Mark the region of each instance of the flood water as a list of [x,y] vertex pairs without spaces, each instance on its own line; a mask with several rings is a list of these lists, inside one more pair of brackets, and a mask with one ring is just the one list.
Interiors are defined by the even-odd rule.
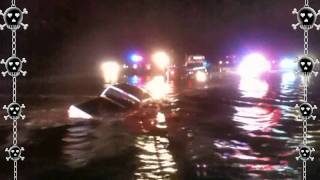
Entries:
[[[66,113],[68,106],[92,98],[89,96],[49,95],[38,97],[24,97],[30,107],[27,120],[23,121],[24,125],[20,127],[19,141],[26,149],[24,155],[26,159],[23,163],[19,163],[19,176],[25,180],[148,180],[204,180],[273,179],[301,179],[301,172],[302,162],[295,159],[298,154],[295,149],[302,141],[302,122],[295,117],[297,113],[294,108],[295,104],[303,100],[302,94],[303,90],[298,79],[290,73],[277,73],[264,78],[241,78],[235,75],[222,73],[214,76],[206,86],[188,83],[184,85],[172,83],[170,92],[165,100],[159,105],[126,114],[117,114],[111,117],[106,117],[102,120],[74,121],[69,120]],[[309,145],[316,149],[314,162],[308,162],[308,179],[320,179],[319,171],[320,167],[319,150],[320,124],[318,120],[314,121],[309,120]],[[11,141],[11,127],[9,122],[2,122],[0,128],[2,149],[9,146]],[[5,162],[5,155],[3,151],[0,174],[0,179],[9,179],[12,175],[11,162]],[[312,104],[320,104],[320,99],[317,82],[310,86],[309,97]],[[127,79],[131,84],[143,85],[146,80],[142,77],[131,77]]]

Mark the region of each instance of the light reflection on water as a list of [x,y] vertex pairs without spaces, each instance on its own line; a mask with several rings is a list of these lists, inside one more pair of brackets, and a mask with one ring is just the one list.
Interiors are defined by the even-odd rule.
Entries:
[[240,92],[243,94],[243,97],[261,98],[263,98],[267,93],[269,89],[269,84],[264,80],[259,79],[255,78],[241,78],[240,82],[239,87]]
[[[112,118],[108,119],[109,123],[104,122],[97,125],[95,125],[90,122],[86,122],[70,126],[66,129],[66,133],[62,139],[63,143],[62,149],[63,153],[64,164],[71,168],[75,169],[88,166],[90,163],[99,159],[106,161],[110,158],[114,157],[118,155],[130,146],[132,139],[132,145],[136,147],[139,151],[135,154],[135,158],[137,161],[137,166],[133,174],[134,179],[139,180],[150,180],[155,179],[160,180],[164,180],[176,178],[177,166],[172,154],[169,149],[170,142],[166,135],[167,124],[165,114],[161,112],[157,112],[154,117],[149,119],[151,126],[141,126],[140,133],[134,135],[130,135],[125,132],[123,127],[115,121],[112,122]],[[160,135],[155,135],[149,131],[156,131],[154,132]],[[157,129],[162,132],[158,133]],[[149,128],[148,131],[144,128]]]
[[271,128],[277,125],[280,119],[280,113],[278,109],[269,108],[265,107],[260,107],[255,106],[251,107],[235,107],[236,112],[233,119],[234,121],[239,122],[239,127],[244,130],[248,132],[256,131],[269,132],[271,131]]
[[106,122],[95,124],[89,121],[78,124],[73,125],[67,128],[64,136],[62,139],[63,145],[62,149],[64,156],[64,164],[71,168],[78,168],[83,167],[87,165],[91,162],[98,159],[106,159],[118,156],[122,153],[126,151],[129,147],[133,145],[134,138],[125,129],[123,125],[119,119],[112,117],[108,117],[110,118],[104,120],[108,122]]
[[[238,122],[238,127],[246,131],[250,132],[255,131],[270,132],[273,127],[277,125],[280,119],[280,112],[278,108],[268,104],[263,102],[258,102],[251,105],[242,107],[238,106],[234,107],[236,111],[233,117],[233,121]],[[269,90],[269,85],[266,80],[262,80],[257,78],[253,79],[244,78],[240,80],[239,90],[244,96],[242,97],[248,97],[253,98],[262,99],[268,94]]]
[[67,129],[66,132],[65,137],[61,140],[65,143],[63,147],[64,159],[66,160],[66,164],[71,167],[74,168],[85,166],[92,157],[93,155],[94,154],[90,153],[92,145],[90,137],[90,135],[92,132],[92,128],[88,123],[87,125],[83,125],[73,126]]
[[144,81],[143,77],[136,75],[132,75],[127,77],[127,82],[130,84],[138,87],[142,87],[144,83]]
[[[134,173],[135,179],[140,180],[147,180],[145,179],[152,180],[152,179],[163,180],[172,179],[175,175],[177,171],[176,164],[171,153],[168,148],[170,143],[168,138],[164,136],[156,136],[143,134],[136,137],[135,146],[140,149],[139,153],[136,156],[139,162],[139,166]],[[160,129],[165,130],[167,126],[165,114],[161,112],[158,112],[155,118],[155,122],[154,126]]]
[[[265,102],[265,99],[271,99],[267,97],[271,90],[267,81],[268,80],[258,79],[241,79],[239,87],[240,92],[246,97],[255,98],[255,103],[245,106],[236,106],[234,107],[236,111],[233,117],[233,121],[237,122],[237,126],[244,131],[243,133],[250,137],[263,139],[258,143],[266,148],[273,148],[268,139],[275,139],[281,141],[281,144],[285,143],[289,138],[286,132],[276,128],[280,128],[281,116],[281,106],[275,106],[269,103]],[[259,148],[254,147],[250,144],[245,144],[249,147],[244,151],[236,147],[231,146],[230,149],[235,151],[228,157],[240,160],[238,166],[244,168],[248,173],[251,178],[264,178],[260,175],[269,172],[288,172],[293,170],[289,166],[288,160],[284,158],[279,158],[276,160],[271,156]],[[283,89],[293,84],[295,79],[289,74],[285,74],[282,76],[281,89],[281,93],[290,93],[293,91],[284,91]],[[250,101],[250,99],[246,99],[245,102]]]
[[[297,154],[295,149],[302,140],[302,122],[295,118],[296,111],[293,107],[298,102],[302,100],[302,87],[298,78],[286,73],[271,78],[261,79],[242,79],[230,78],[234,86],[224,88],[225,84],[219,86],[218,82],[214,82],[205,89],[188,91],[187,95],[181,92],[177,95],[176,87],[172,86],[171,95],[167,98],[169,102],[165,108],[157,111],[152,117],[143,117],[130,120],[132,124],[139,125],[141,131],[133,135],[128,133],[128,129],[117,123],[113,124],[108,123],[110,119],[97,124],[87,123],[68,126],[62,138],[62,150],[64,164],[72,168],[89,168],[91,161],[109,162],[109,158],[118,154],[132,145],[138,149],[131,157],[135,160],[128,160],[122,157],[120,159],[129,164],[135,164],[135,167],[127,171],[120,168],[120,172],[126,171],[125,177],[144,180],[155,179],[177,179],[181,180],[224,179],[228,180],[249,179],[300,179],[301,162],[296,162],[294,158]],[[314,143],[320,140],[320,127],[317,121],[310,121],[309,132],[309,141],[311,146],[318,147]],[[107,165],[106,170],[120,167],[112,164]],[[312,179],[320,179],[316,173],[308,175]],[[137,81],[135,76],[134,82],[143,87],[143,81]],[[319,167],[317,160],[312,166]],[[108,178],[115,179],[110,172]],[[142,122],[149,124],[144,126],[140,124]],[[180,146],[175,146],[178,141]],[[316,93],[315,89],[310,91]],[[37,159],[36,155],[32,158]]]
[[136,145],[141,151],[136,155],[140,163],[139,167],[136,170],[134,174],[137,180],[144,180],[148,179],[149,180],[156,179],[160,180],[171,179],[173,175],[177,172],[176,164],[171,153],[168,149],[169,141],[166,137],[142,135],[137,137],[136,141]]
[[[203,93],[203,98],[193,97],[198,100],[194,102],[198,108],[190,109],[189,97],[184,97],[180,98],[181,103],[176,106],[189,115],[182,126],[183,129],[186,129],[185,136],[191,132],[193,135],[186,144],[186,148],[190,157],[189,161],[193,164],[195,176],[193,179],[200,179],[204,178],[213,179],[217,178],[232,179],[299,179],[301,172],[301,163],[295,161],[296,152],[295,149],[302,140],[302,122],[295,117],[297,112],[293,108],[295,104],[301,101],[303,89],[299,80],[292,72],[288,72],[281,74],[276,74],[263,78],[239,78],[237,90],[232,87],[210,88]],[[310,143],[314,143],[315,139],[319,139],[319,125],[314,122],[310,123],[309,134]],[[199,162],[206,165],[205,174],[199,174],[198,169],[204,170],[198,166]],[[217,103],[205,101],[210,98]],[[236,95],[232,93],[235,90],[239,93]],[[219,172],[213,169],[221,169]],[[238,177],[233,173],[238,173]]]

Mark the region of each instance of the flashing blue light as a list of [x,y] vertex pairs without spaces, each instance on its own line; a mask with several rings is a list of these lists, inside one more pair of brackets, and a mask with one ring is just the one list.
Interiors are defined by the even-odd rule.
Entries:
[[133,62],[141,62],[143,59],[144,58],[140,55],[136,54],[132,54],[130,57],[130,60]]
[[206,61],[203,62],[204,67],[208,68],[209,67],[209,63]]
[[140,84],[141,80],[141,78],[136,75],[132,75],[134,76],[129,76],[128,79],[129,84],[134,85],[136,86]]

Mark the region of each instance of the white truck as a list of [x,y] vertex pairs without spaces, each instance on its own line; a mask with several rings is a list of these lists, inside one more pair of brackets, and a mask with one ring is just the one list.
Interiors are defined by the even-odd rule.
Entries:
[[188,55],[187,57],[186,55],[186,60],[184,65],[185,73],[185,77],[189,79],[194,79],[198,81],[203,82],[207,80],[208,72],[206,64],[207,64],[206,59],[206,57],[202,55]]

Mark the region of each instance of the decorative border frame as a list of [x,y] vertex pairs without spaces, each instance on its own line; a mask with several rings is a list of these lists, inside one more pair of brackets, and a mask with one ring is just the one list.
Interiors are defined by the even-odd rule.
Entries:
[[[6,158],[7,161],[12,161],[14,165],[14,171],[13,176],[14,180],[18,180],[18,161],[22,161],[26,158],[21,154],[25,151],[24,147],[18,146],[18,120],[27,118],[22,113],[23,109],[25,109],[25,105],[17,103],[17,77],[21,76],[26,76],[27,72],[22,70],[23,64],[27,62],[25,58],[19,58],[17,55],[17,31],[23,28],[25,31],[28,27],[28,24],[23,24],[23,16],[29,13],[26,8],[22,10],[16,6],[15,0],[11,0],[11,6],[4,11],[0,10],[0,14],[3,18],[5,24],[0,24],[0,30],[4,30],[5,28],[11,31],[12,42],[11,45],[11,56],[6,59],[2,59],[0,63],[4,65],[6,69],[6,71],[0,73],[5,77],[8,75],[12,77],[12,102],[8,105],[4,105],[2,109],[6,110],[7,114],[4,118],[6,120],[10,119],[12,122],[12,146],[4,150],[9,154]],[[317,76],[318,72],[314,71],[315,66],[319,64],[319,60],[314,58],[309,55],[309,31],[315,27],[318,30],[320,30],[320,24],[316,24],[317,20],[320,15],[320,10],[317,12],[309,6],[309,0],[305,0],[305,4],[300,10],[294,9],[291,14],[297,15],[298,23],[292,24],[292,28],[296,30],[298,27],[304,31],[304,55],[297,58],[299,70],[303,84],[304,92],[303,102],[295,106],[299,114],[298,117],[303,123],[303,139],[301,144],[296,149],[300,155],[296,157],[296,160],[302,160],[303,164],[303,169],[302,174],[303,180],[307,180],[307,161],[315,159],[312,155],[316,150],[312,147],[308,146],[308,120],[312,119],[316,121],[316,116],[313,115],[314,110],[318,109],[316,105],[311,105],[308,101],[308,85],[312,75]]]
[[18,161],[22,161],[26,158],[22,156],[24,149],[25,148],[18,145],[18,120],[25,119],[26,116],[22,114],[23,109],[25,108],[25,104],[19,104],[17,101],[17,79],[20,75],[24,76],[28,73],[22,70],[23,64],[27,62],[25,58],[19,58],[17,55],[17,31],[22,28],[25,30],[28,28],[28,24],[23,24],[23,16],[28,13],[27,8],[22,10],[16,6],[15,0],[11,0],[11,7],[7,8],[4,12],[0,9],[0,14],[3,18],[5,24],[0,24],[0,30],[4,30],[5,28],[11,31],[12,41],[12,48],[11,55],[9,58],[1,60],[1,64],[5,65],[6,71],[2,72],[2,74],[4,77],[8,75],[12,77],[12,102],[8,105],[4,105],[2,109],[6,110],[7,114],[4,118],[6,120],[10,119],[12,122],[12,146],[4,150],[9,154],[6,158],[7,161],[12,161],[14,165],[14,172],[13,176],[14,180],[18,180]]
[[316,105],[311,105],[308,101],[308,85],[312,75],[317,76],[319,73],[314,71],[317,64],[319,64],[319,60],[314,58],[309,55],[309,31],[315,27],[318,30],[320,30],[320,25],[316,24],[318,17],[320,14],[320,10],[317,12],[309,6],[309,0],[305,0],[305,4],[300,10],[294,9],[291,13],[297,16],[298,23],[292,25],[293,29],[297,29],[298,27],[304,31],[304,54],[302,57],[298,57],[297,61],[299,69],[299,73],[301,77],[303,85],[303,100],[300,104],[296,104],[295,108],[298,112],[297,118],[301,120],[303,123],[302,127],[303,131],[303,138],[302,142],[296,149],[298,152],[299,156],[296,157],[296,160],[302,160],[303,163],[302,168],[302,176],[303,180],[307,180],[307,161],[311,160],[312,162],[315,158],[311,155],[316,151],[313,147],[308,146],[308,120],[312,119],[316,121],[316,116],[313,115],[314,110],[318,109]]

